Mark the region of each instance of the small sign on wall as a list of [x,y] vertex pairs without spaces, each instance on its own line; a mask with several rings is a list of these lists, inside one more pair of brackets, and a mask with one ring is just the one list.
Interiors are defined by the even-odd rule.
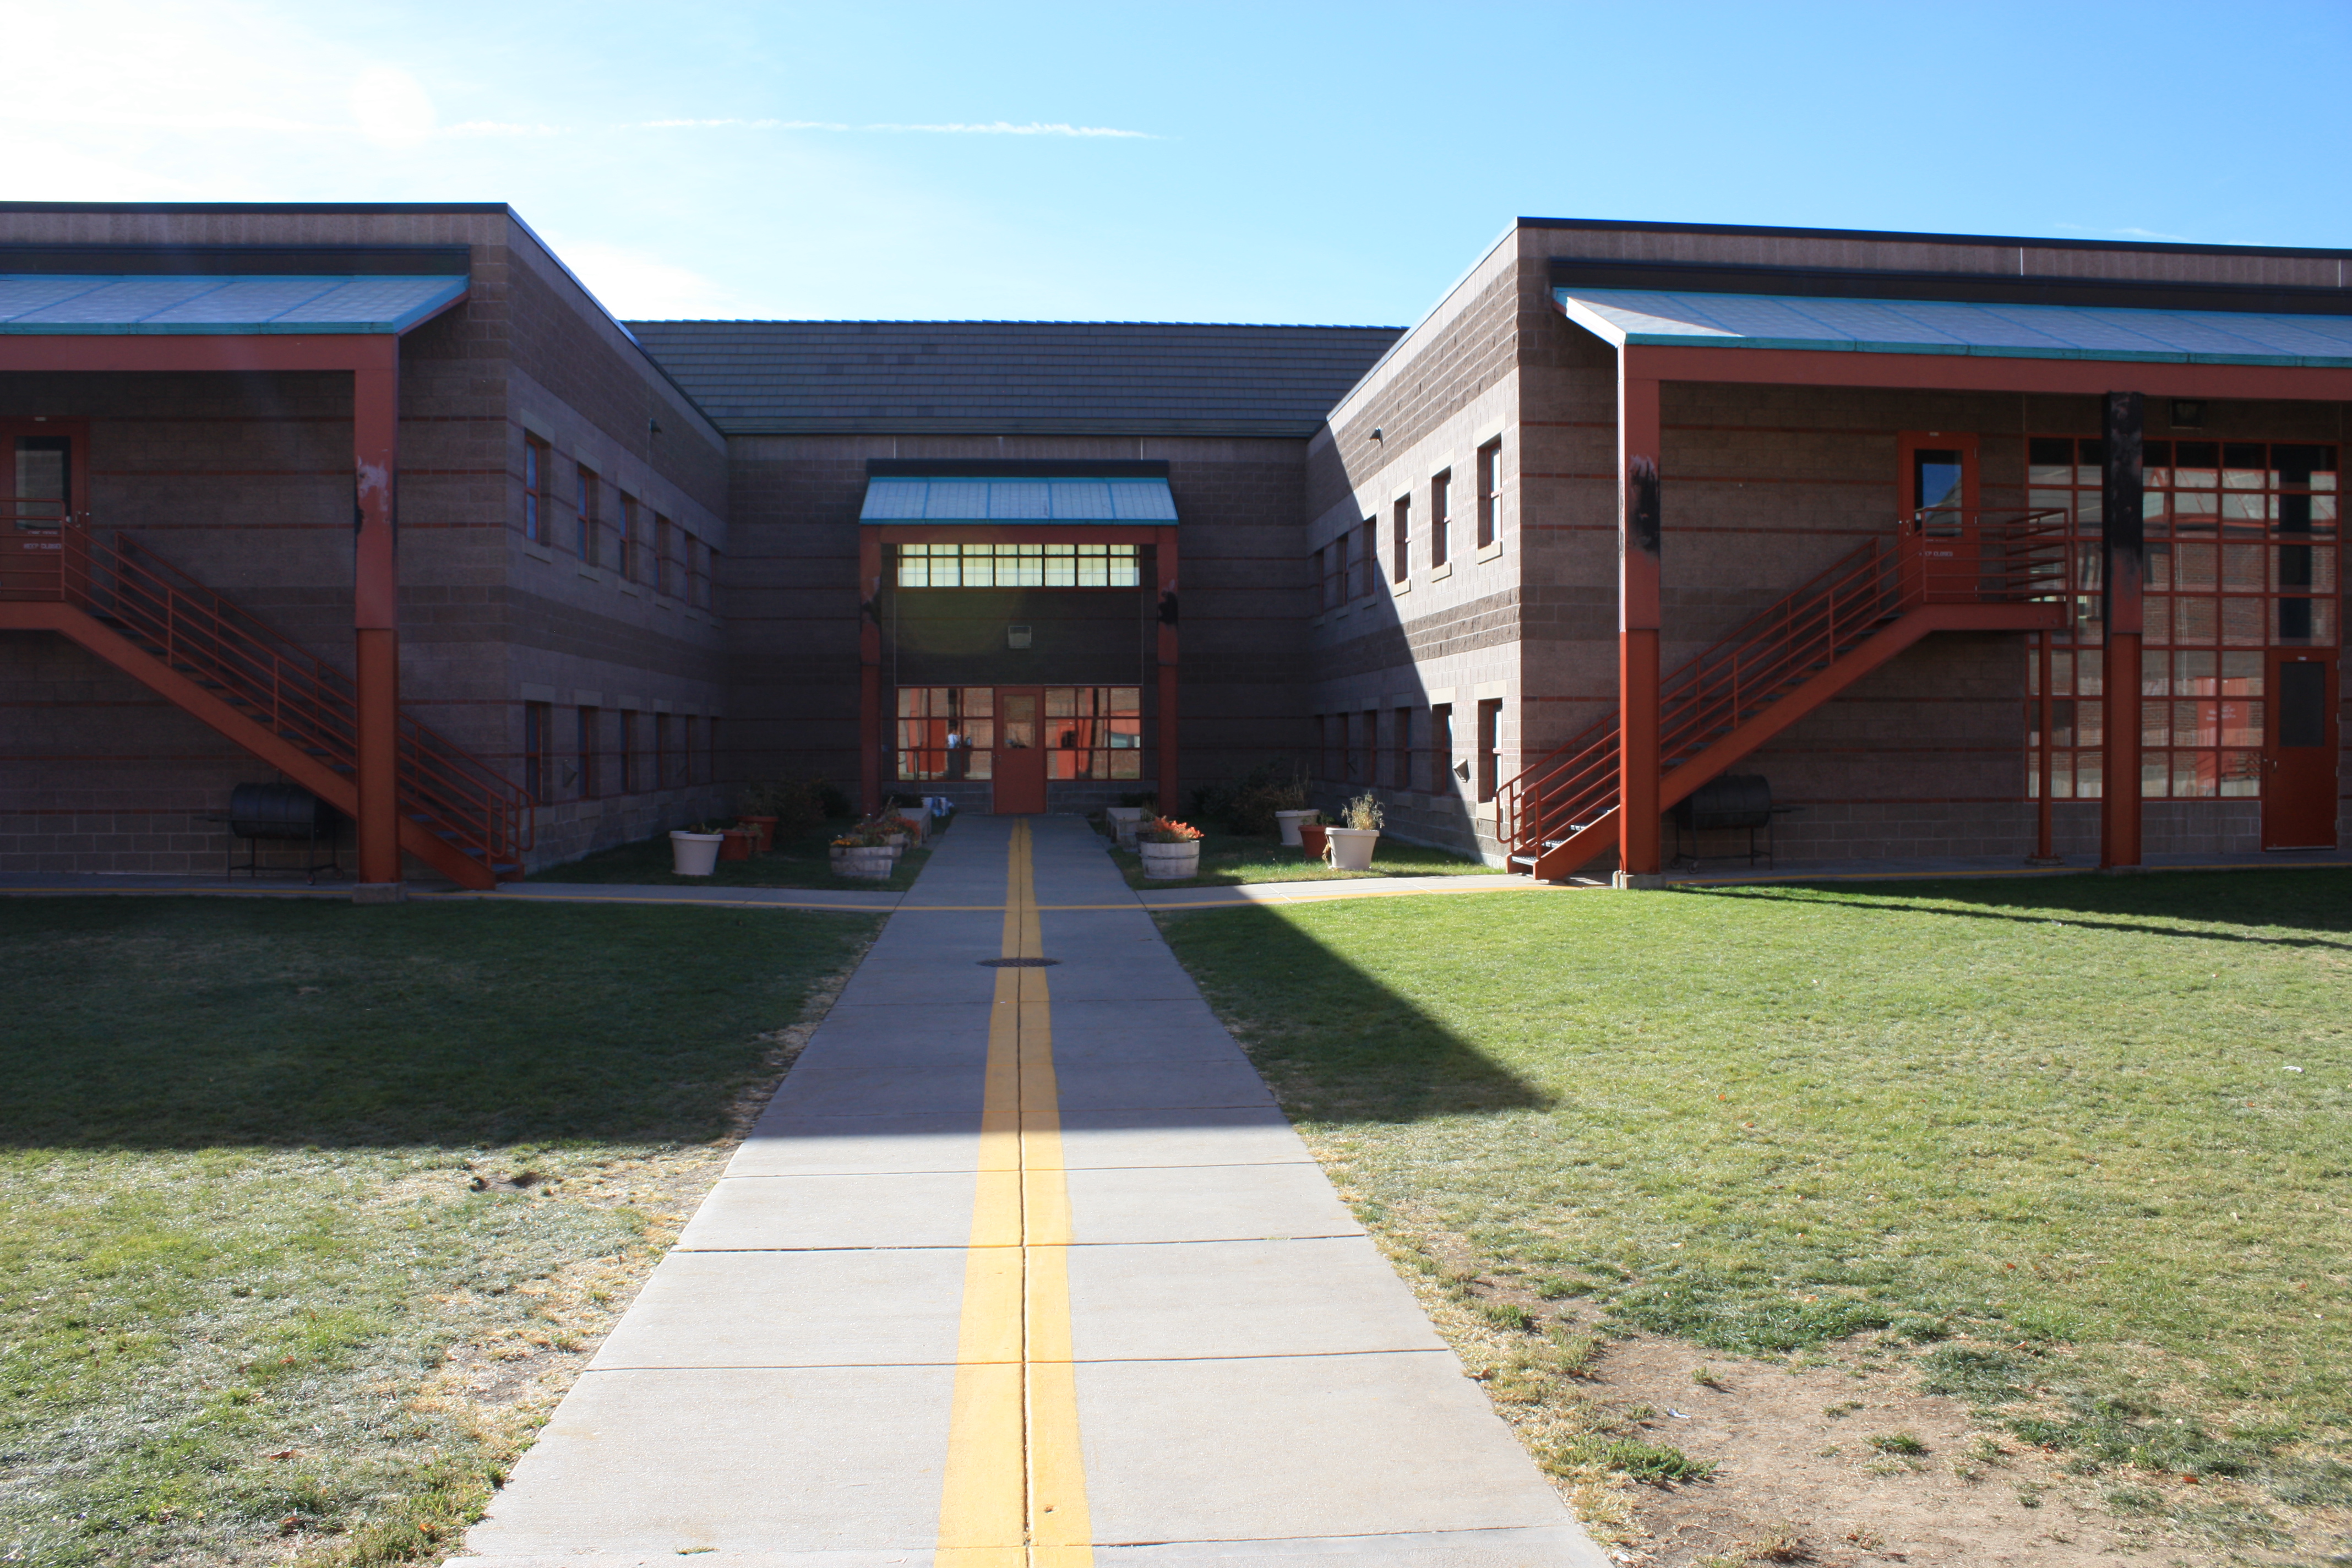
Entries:
[[1006,636],[1006,646],[1009,650],[1028,650],[1032,645],[1032,627],[1027,625],[1008,625]]

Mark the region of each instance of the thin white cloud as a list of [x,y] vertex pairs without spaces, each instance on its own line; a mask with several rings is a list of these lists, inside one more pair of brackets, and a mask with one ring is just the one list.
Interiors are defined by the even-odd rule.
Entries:
[[840,132],[1040,136],[1153,140],[1166,139],[1149,132],[1116,128],[1042,122],[935,123],[878,122],[863,124],[768,119],[719,118],[716,119],[668,119],[635,122],[624,129],[743,129]]
[[442,134],[458,136],[548,137],[564,133],[557,127],[544,123],[528,124],[490,121],[467,121],[444,128]]

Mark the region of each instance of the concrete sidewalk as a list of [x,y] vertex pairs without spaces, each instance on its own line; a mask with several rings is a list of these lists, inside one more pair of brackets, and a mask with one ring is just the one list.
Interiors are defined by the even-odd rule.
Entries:
[[578,1568],[689,1560],[741,1568],[1131,1563],[1142,1568],[1322,1563],[1599,1568],[1604,1562],[1358,1226],[1081,821],[970,817],[948,835],[721,1180],[467,1540],[478,1568]]

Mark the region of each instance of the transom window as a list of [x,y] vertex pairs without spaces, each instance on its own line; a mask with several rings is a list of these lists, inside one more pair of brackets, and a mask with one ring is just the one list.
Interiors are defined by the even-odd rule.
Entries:
[[[2265,728],[2265,649],[2273,647],[2334,646],[2338,640],[2338,448],[2321,444],[2150,440],[2144,445],[2144,523],[2147,554],[2140,692],[2143,798],[2259,796]],[[2067,510],[2074,523],[2072,616],[2051,655],[2053,799],[2095,799],[2103,794],[2101,546],[2103,444],[2095,438],[2036,437],[2029,445],[2030,507]],[[2029,646],[2029,792],[2039,791],[2040,651]]]
[[[1047,776],[1051,780],[1130,780],[1141,777],[1142,728],[1139,687],[1044,687],[1042,735],[1009,737],[1013,744],[1044,744]],[[982,687],[899,687],[898,693],[898,774],[902,781],[992,780],[1000,737],[997,689]]]
[[902,588],[1137,588],[1140,584],[1137,545],[1133,544],[958,542],[939,543],[908,543],[898,546],[897,585]]

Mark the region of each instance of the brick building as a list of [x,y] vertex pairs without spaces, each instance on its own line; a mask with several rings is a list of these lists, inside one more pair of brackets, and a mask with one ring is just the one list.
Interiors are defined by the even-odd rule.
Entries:
[[2151,852],[2334,845],[2341,809],[2336,464],[2352,380],[2352,294],[2339,253],[1520,219],[1412,330],[1109,323],[614,321],[505,206],[124,206],[0,205],[0,424],[16,456],[0,528],[0,870],[196,871],[219,866],[236,784],[290,779],[351,814],[371,887],[421,868],[479,884],[719,812],[741,779],[822,775],[862,794],[949,795],[971,810],[1081,809],[1153,791],[1167,802],[1266,762],[1308,771],[1322,799],[1379,791],[1393,832],[1557,876],[1617,866],[1638,882],[1678,848],[1671,812],[1727,774],[1769,778],[1784,855],[1866,857]]

